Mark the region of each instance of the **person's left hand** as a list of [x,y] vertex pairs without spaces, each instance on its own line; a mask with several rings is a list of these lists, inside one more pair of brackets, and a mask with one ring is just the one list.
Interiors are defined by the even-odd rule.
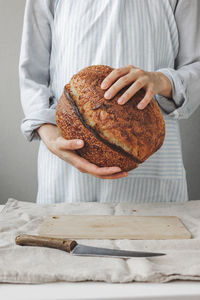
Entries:
[[105,99],[112,99],[124,86],[131,85],[121,96],[118,100],[118,104],[122,105],[129,101],[131,97],[135,94],[142,88],[146,91],[144,98],[140,102],[137,106],[138,109],[144,109],[148,104],[152,98],[155,94],[159,94],[167,98],[172,98],[172,86],[170,81],[163,73],[159,72],[149,72],[135,67],[131,65],[127,65],[127,66],[115,69],[105,78],[101,84],[101,89],[108,89],[104,95]]

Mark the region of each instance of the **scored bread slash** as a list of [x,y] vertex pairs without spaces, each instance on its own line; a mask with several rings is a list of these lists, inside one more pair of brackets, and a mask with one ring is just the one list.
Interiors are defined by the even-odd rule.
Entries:
[[70,81],[65,87],[62,95],[58,102],[56,109],[56,122],[59,130],[64,138],[69,139],[84,139],[84,147],[76,151],[79,155],[100,167],[109,167],[116,166],[120,167],[122,171],[129,171],[137,167],[141,163],[158,150],[162,146],[165,135],[165,123],[158,105],[154,99],[142,110],[137,109],[137,105],[143,98],[145,94],[144,89],[138,92],[124,105],[120,105],[116,102],[129,86],[125,87],[110,100],[104,98],[105,90],[101,89],[101,83],[114,68],[103,65],[93,65],[80,70],[77,74],[73,75]]
[[116,145],[111,143],[103,138],[90,126],[85,122],[78,109],[76,105],[72,99],[69,94],[65,89],[64,91],[64,95],[65,93],[66,98],[70,103],[74,111],[79,119],[83,125],[84,126],[95,136],[101,141],[105,144],[107,145],[115,151],[116,151],[125,155],[126,156],[130,156],[130,158],[134,160],[137,163],[142,163],[137,158],[132,155],[131,155],[123,150],[124,149]]
[[109,147],[108,145],[99,139],[89,130],[85,127],[77,116],[70,102],[66,100],[64,94],[60,99],[56,111],[56,122],[59,129],[63,137],[67,139],[72,139],[79,138],[84,140],[84,147],[75,151],[81,156],[86,159],[90,162],[100,167],[111,167],[116,166],[120,167],[122,171],[128,171],[137,167],[138,165],[134,160],[127,155],[123,155]]

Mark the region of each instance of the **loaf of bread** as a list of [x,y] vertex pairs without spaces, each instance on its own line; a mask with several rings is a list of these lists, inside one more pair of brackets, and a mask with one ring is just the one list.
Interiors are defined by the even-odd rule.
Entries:
[[137,109],[137,105],[145,94],[144,90],[139,90],[124,106],[117,103],[118,98],[126,91],[130,85],[125,87],[112,98],[108,100],[104,98],[105,90],[101,89],[101,84],[104,79],[114,69],[105,65],[93,65],[80,70],[77,74],[73,75],[70,81],[65,87],[62,95],[58,102],[56,109],[56,122],[62,136],[66,139],[84,139],[84,147],[76,151],[80,156],[101,167],[106,166],[118,166],[124,171],[129,171],[135,168],[160,148],[163,143],[165,135],[165,123],[158,105],[153,98],[144,110]]

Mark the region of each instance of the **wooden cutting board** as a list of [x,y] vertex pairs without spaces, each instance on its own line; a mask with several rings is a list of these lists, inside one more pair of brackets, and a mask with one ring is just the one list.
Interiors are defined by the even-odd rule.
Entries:
[[179,218],[174,216],[136,216],[124,215],[120,216],[100,215],[61,215],[55,216],[49,215],[44,221],[40,227],[38,234],[42,236],[48,236],[64,238],[81,239],[124,239],[157,240],[164,239],[162,240],[171,239],[187,239],[191,238],[191,234],[185,227]]

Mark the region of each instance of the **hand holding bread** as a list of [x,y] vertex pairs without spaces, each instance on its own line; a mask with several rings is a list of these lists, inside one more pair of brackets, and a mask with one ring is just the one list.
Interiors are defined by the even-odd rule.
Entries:
[[103,179],[115,179],[127,176],[127,173],[121,171],[120,167],[99,167],[89,162],[85,159],[76,154],[75,150],[82,148],[84,145],[84,141],[79,139],[67,140],[62,137],[59,132],[57,126],[50,124],[43,124],[37,131],[43,141],[49,150],[63,160],[77,168],[80,172],[84,173],[88,173],[96,177]]
[[[68,163],[77,168],[80,172],[87,173],[102,179],[115,179],[127,176],[127,172],[137,167],[161,147],[164,140],[165,132],[165,127],[164,120],[156,101],[152,98],[153,94],[156,90],[155,85],[161,85],[162,77],[157,76],[156,72],[145,72],[130,66],[118,69],[114,69],[108,66],[100,65],[95,65],[83,69],[73,76],[68,84],[64,87],[64,91],[58,102],[56,110],[56,120],[57,126],[50,124],[44,124],[38,130],[39,135],[50,151]],[[170,89],[166,82],[161,87],[165,93],[169,93]],[[120,103],[120,99],[124,100]],[[144,89],[146,87],[146,94]]]
[[130,85],[128,89],[124,92],[118,100],[118,104],[122,105],[128,102],[139,90],[143,88],[146,92],[143,98],[137,106],[138,109],[144,109],[152,99],[152,98],[156,93],[168,98],[171,98],[172,86],[170,81],[163,73],[159,72],[148,72],[130,65],[121,68],[115,69],[105,78],[101,84],[101,89],[108,89],[104,95],[105,99],[111,99],[123,88],[128,85]]
[[94,65],[85,68],[73,75],[69,83],[65,85],[63,93],[58,102],[56,109],[56,122],[59,130],[63,138],[67,140],[78,139],[84,140],[84,147],[76,150],[76,153],[92,164],[101,167],[109,167],[118,166],[122,171],[126,172],[136,168],[158,150],[162,146],[165,135],[165,123],[158,105],[156,101],[151,97],[149,104],[143,109],[138,109],[138,104],[145,99],[146,95],[145,90],[140,88],[124,105],[119,105],[118,101],[121,96],[129,90],[130,86],[127,81],[125,86],[122,88],[109,100],[104,97],[105,92],[101,87],[102,82],[112,74],[120,74],[114,69],[105,65]]

